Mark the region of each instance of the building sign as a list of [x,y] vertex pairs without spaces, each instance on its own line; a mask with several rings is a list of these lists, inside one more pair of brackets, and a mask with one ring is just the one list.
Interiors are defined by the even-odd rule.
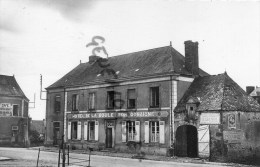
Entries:
[[148,112],[150,111],[146,111],[142,112],[111,112],[89,113],[71,114],[67,114],[68,119],[76,119],[93,118],[130,118],[153,117],[167,117],[168,115],[168,111],[154,111]]
[[242,131],[223,131],[223,134],[224,140],[228,140],[229,143],[237,143],[241,142],[244,138],[244,132]]
[[0,103],[0,116],[12,116],[12,105],[9,103]]
[[200,118],[200,124],[220,124],[220,113],[201,113]]
[[228,128],[231,129],[233,128],[234,130],[236,127],[236,118],[235,114],[229,114],[228,117]]

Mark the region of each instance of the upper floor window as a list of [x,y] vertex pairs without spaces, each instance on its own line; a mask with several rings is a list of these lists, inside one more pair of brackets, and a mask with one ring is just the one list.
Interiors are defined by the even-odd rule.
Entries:
[[150,90],[150,107],[153,108],[159,107],[159,87],[151,87]]
[[17,105],[13,105],[13,116],[19,116],[19,106]]
[[78,111],[79,95],[75,94],[73,94],[72,97],[72,111]]
[[130,108],[136,108],[136,90],[134,89],[128,89],[127,92],[127,107]]
[[108,91],[107,94],[107,108],[114,108],[115,106],[115,99],[114,101],[115,97],[115,92],[113,91]]
[[55,108],[55,112],[60,112],[61,108],[61,97],[59,96],[55,96],[55,104],[54,102]]
[[89,97],[88,104],[90,110],[94,110],[95,108],[96,95],[93,91],[92,93],[89,93]]

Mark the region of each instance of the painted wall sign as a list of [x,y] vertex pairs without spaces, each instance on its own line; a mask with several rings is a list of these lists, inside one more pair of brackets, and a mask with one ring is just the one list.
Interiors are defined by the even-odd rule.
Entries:
[[243,141],[244,137],[244,132],[242,131],[223,131],[223,134],[224,140],[228,140],[229,143],[234,143],[241,142],[242,139]]
[[0,116],[12,116],[12,109],[13,109],[11,104],[9,103],[0,103]]
[[231,113],[233,114],[228,114],[228,128],[230,129],[234,128],[235,130],[236,126],[236,118],[235,114]]
[[200,124],[220,124],[220,113],[201,113],[200,118]]
[[67,114],[68,119],[76,119],[93,118],[124,118],[143,117],[167,117],[168,115],[168,111],[152,111],[150,112],[147,111],[143,112],[111,112],[93,113],[89,113],[71,114]]

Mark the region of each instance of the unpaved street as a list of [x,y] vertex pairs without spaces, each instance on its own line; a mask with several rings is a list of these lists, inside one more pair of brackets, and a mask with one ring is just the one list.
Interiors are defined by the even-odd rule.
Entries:
[[[130,166],[139,167],[189,167],[205,167],[212,166],[214,167],[221,166],[223,167],[223,165],[215,164],[199,164],[189,163],[171,162],[159,161],[143,160],[133,159],[114,157],[92,155],[91,160],[91,166],[96,167],[132,167]],[[38,150],[29,150],[25,148],[0,148],[0,157],[6,157],[11,158],[11,160],[5,161],[0,161],[0,165],[1,167],[10,166],[16,166],[27,167],[31,166],[35,167],[36,166]],[[54,152],[47,152],[41,151],[40,156],[39,166],[41,167],[45,167],[50,166],[57,167],[58,157],[58,153]],[[88,158],[88,154],[73,154],[72,152],[71,156],[79,158]],[[84,165],[86,165],[87,167],[87,165],[86,161]]]

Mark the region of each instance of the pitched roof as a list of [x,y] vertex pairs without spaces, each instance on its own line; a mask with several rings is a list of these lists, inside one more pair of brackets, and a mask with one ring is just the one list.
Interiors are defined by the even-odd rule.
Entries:
[[[162,74],[168,74],[172,73],[186,75],[192,75],[185,69],[184,56],[170,46],[165,46],[167,47],[163,47],[152,49],[111,57],[108,58],[109,68],[113,69],[117,74],[117,80],[124,80],[150,76]],[[56,82],[45,89],[48,89],[62,87],[79,86],[84,85],[101,83],[105,81],[105,77],[99,75],[103,69],[99,66],[97,62],[92,64],[88,62],[86,63],[81,63],[75,68]],[[203,76],[208,75],[207,73],[200,69],[200,75]]]
[[192,98],[197,98],[200,102],[198,106],[197,111],[215,111],[219,110],[228,111],[260,111],[260,106],[252,97],[248,96],[244,90],[225,73],[221,74],[201,77],[196,78],[185,93],[181,100],[179,102],[175,109],[176,112],[180,112],[185,110],[187,101]]
[[22,97],[27,99],[28,100],[29,100],[25,95],[20,87],[17,82],[14,76],[12,76],[0,75],[0,95],[3,96],[7,96]]

